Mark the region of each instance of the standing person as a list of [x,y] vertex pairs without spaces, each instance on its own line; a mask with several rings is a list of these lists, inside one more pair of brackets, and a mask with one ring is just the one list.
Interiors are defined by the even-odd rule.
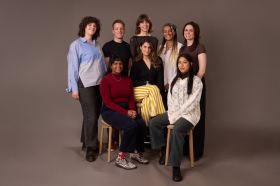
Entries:
[[127,154],[130,153],[131,159],[135,160],[142,164],[146,164],[149,162],[143,156],[142,152],[144,152],[144,139],[146,126],[142,118],[137,115],[135,105],[132,83],[129,77],[122,75],[123,63],[120,58],[114,57],[110,58],[110,62],[111,72],[102,79],[100,86],[100,90],[103,101],[103,105],[101,113],[103,120],[113,127],[122,130],[122,141],[120,145],[120,151],[117,158],[115,162],[116,166],[126,169],[132,169],[136,168],[136,165],[126,159]]
[[200,100],[203,86],[200,78],[194,75],[192,65],[192,59],[189,55],[185,54],[180,54],[177,60],[177,74],[174,79],[170,83],[170,87],[168,93],[168,111],[151,119],[149,127],[150,131],[151,143],[153,149],[161,149],[161,156],[159,162],[163,166],[165,158],[165,136],[163,130],[166,129],[167,125],[170,124],[174,125],[171,135],[170,144],[171,144],[170,159],[169,163],[173,168],[172,179],[177,182],[182,180],[180,168],[183,152],[184,139],[188,131],[197,125],[200,117]]
[[96,41],[100,34],[100,20],[94,17],[87,16],[82,19],[79,25],[79,30],[78,34],[79,38],[72,42],[70,46],[67,59],[68,59],[68,87],[67,92],[71,93],[72,97],[80,102],[83,114],[83,124],[82,128],[81,141],[86,149],[86,160],[90,162],[94,161],[96,159],[98,151],[98,120],[100,112],[102,101],[99,90],[99,85],[102,78],[106,71],[106,67],[99,44]]
[[139,50],[140,48],[140,55],[139,53],[140,60],[133,63],[132,66],[130,75],[134,88],[134,93],[136,101],[141,104],[141,114],[147,125],[149,121],[150,117],[152,117],[165,112],[165,110],[162,99],[162,93],[164,89],[163,82],[163,67],[162,60],[157,55],[154,49],[152,44],[148,40],[144,40],[140,45]]
[[176,66],[176,62],[179,52],[179,51],[182,46],[182,44],[177,41],[177,36],[176,27],[175,25],[170,23],[166,23],[165,25],[164,23],[162,30],[163,36],[161,45],[160,45],[158,53],[161,58],[163,62],[164,68],[164,83],[165,93],[163,97],[164,102],[166,109],[167,107],[167,94],[169,87],[169,82],[175,77],[177,68]]
[[184,46],[181,48],[180,53],[185,53],[191,55],[194,65],[194,71],[195,75],[201,78],[203,85],[203,89],[200,103],[201,115],[200,121],[194,130],[194,155],[195,161],[199,160],[203,155],[204,151],[205,129],[205,120],[206,98],[206,91],[205,78],[204,78],[206,70],[207,59],[206,50],[204,45],[200,43],[199,38],[200,40],[200,29],[198,24],[192,21],[187,23],[186,23],[184,27],[183,28],[183,35],[185,39]]
[[153,26],[151,19],[145,14],[140,14],[136,22],[136,24],[135,35],[131,37],[130,42],[130,46],[132,57],[132,61],[134,62],[139,60],[139,47],[141,43],[143,43],[144,40],[148,40],[152,45],[155,51],[156,49],[157,51],[158,43],[158,39],[155,37],[151,35],[152,31],[152,24]]
[[117,56],[121,58],[123,62],[123,74],[128,76],[129,70],[129,69],[131,66],[131,58],[130,47],[128,43],[123,40],[125,32],[125,23],[121,20],[118,19],[113,22],[112,25],[113,40],[109,41],[110,42],[105,43],[102,49],[105,59],[107,65],[109,64],[109,60],[114,56]]

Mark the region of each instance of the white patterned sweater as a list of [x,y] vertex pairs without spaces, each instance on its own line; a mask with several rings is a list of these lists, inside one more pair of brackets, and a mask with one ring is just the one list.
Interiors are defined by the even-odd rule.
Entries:
[[188,77],[183,79],[179,78],[177,80],[173,87],[171,95],[170,90],[169,88],[168,95],[168,111],[167,111],[170,124],[174,124],[180,117],[182,117],[190,122],[195,126],[199,121],[201,113],[200,112],[200,102],[202,91],[203,86],[202,82],[200,78],[194,75],[192,92],[189,96],[187,93],[187,90]]

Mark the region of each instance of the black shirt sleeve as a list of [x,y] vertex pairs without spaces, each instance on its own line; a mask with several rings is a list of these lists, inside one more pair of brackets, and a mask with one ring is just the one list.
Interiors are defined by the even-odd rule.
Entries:
[[109,47],[106,43],[102,48],[102,50],[105,58],[106,57],[110,57],[110,52],[109,54],[110,49],[109,51]]

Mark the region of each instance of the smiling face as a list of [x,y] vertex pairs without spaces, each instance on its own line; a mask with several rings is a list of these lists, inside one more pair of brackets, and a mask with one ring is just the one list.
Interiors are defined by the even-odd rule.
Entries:
[[148,23],[145,19],[144,21],[139,23],[140,32],[143,32],[148,33],[150,28],[150,26],[149,21]]
[[120,23],[115,23],[113,27],[112,34],[113,32],[113,37],[116,39],[123,39],[125,31],[124,25]]
[[170,26],[164,26],[163,31],[163,35],[166,40],[166,41],[170,41],[173,40],[174,34],[174,33],[171,28]]
[[91,23],[87,24],[87,25],[85,29],[85,35],[90,36],[92,37],[95,33],[97,28],[95,23]]
[[140,49],[142,53],[143,56],[149,56],[151,53],[151,49],[152,51],[150,43],[146,42],[144,42],[140,47]]
[[114,61],[111,65],[112,74],[116,75],[120,75],[121,74],[123,69],[123,65],[122,61]]
[[187,40],[194,40],[195,38],[194,27],[191,25],[186,25],[184,29],[184,38]]
[[178,60],[178,68],[181,73],[184,74],[188,73],[190,68],[190,62],[184,57],[180,57]]

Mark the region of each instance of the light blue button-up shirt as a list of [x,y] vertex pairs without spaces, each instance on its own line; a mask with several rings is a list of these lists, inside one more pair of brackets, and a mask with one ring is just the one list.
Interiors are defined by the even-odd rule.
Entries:
[[93,43],[88,43],[85,38],[80,37],[71,43],[68,54],[67,58],[68,64],[68,88],[65,90],[68,92],[78,92],[78,79],[80,78],[85,88],[86,87],[94,86],[100,84],[101,79],[105,73],[107,69],[105,63],[99,44],[94,40]]

